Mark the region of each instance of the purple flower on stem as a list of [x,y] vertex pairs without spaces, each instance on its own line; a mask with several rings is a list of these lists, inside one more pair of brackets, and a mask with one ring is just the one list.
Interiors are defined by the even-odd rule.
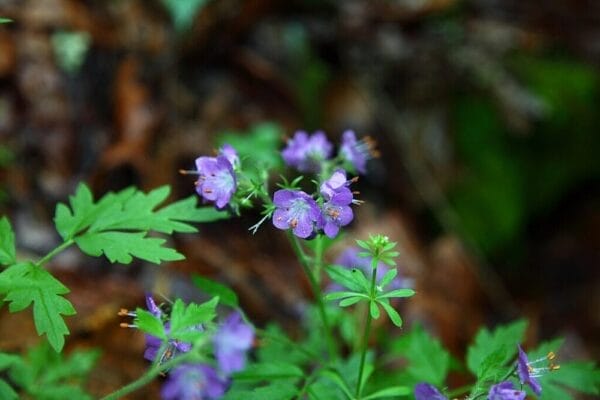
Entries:
[[324,228],[324,232],[328,237],[333,238],[338,234],[340,227],[347,225],[353,220],[353,212],[349,205],[353,203],[353,194],[348,187],[351,182],[347,180],[345,170],[336,170],[332,176],[321,185],[320,190],[321,194],[326,201],[323,205],[322,209],[325,223]]
[[340,147],[340,155],[360,173],[362,174],[366,173],[366,165],[368,160],[376,156],[377,153],[374,149],[374,142],[370,137],[366,137],[359,141],[356,138],[354,131],[348,130],[343,133],[342,139],[342,143]]
[[426,383],[420,383],[415,386],[414,393],[416,400],[448,400],[448,398],[440,393],[433,385]]
[[220,370],[226,374],[230,374],[243,369],[246,362],[246,353],[251,348],[254,338],[254,330],[252,326],[246,324],[239,312],[234,312],[228,316],[218,330],[214,338],[214,346],[215,354]]
[[535,373],[540,372],[533,368],[530,363],[528,359],[527,355],[523,350],[519,344],[518,349],[517,370],[518,374],[521,384],[526,384],[530,386],[533,392],[537,395],[541,395],[542,389],[540,384],[536,378],[540,376]]
[[274,226],[280,229],[292,229],[294,234],[299,237],[305,239],[311,237],[319,229],[321,229],[324,223],[322,214],[315,200],[303,191],[283,189],[275,192],[273,202],[276,208],[273,214],[273,222]]
[[526,396],[525,392],[520,390],[516,390],[513,383],[509,381],[504,381],[492,386],[488,394],[488,400],[524,400]]
[[228,382],[217,374],[217,373],[211,366],[200,364],[182,364],[169,373],[169,377],[163,385],[161,391],[161,396],[163,400],[191,400],[214,399],[220,398],[225,392],[227,388]]
[[196,183],[196,190],[198,194],[206,200],[214,202],[217,208],[222,209],[228,204],[236,190],[236,179],[233,166],[239,160],[235,151],[230,145],[224,145],[220,154],[216,157],[200,157],[195,160],[197,171],[199,177]]
[[286,148],[282,152],[282,156],[286,164],[297,169],[302,172],[318,172],[321,168],[321,162],[329,158],[331,154],[333,146],[327,139],[323,131],[318,131],[309,136],[305,131],[297,131],[292,139],[288,140]]

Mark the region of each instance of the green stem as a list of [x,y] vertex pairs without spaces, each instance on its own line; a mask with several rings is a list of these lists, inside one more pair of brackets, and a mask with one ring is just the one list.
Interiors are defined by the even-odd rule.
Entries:
[[329,354],[332,361],[337,357],[337,349],[333,337],[323,301],[323,297],[318,283],[310,268],[310,258],[307,256],[302,248],[298,239],[291,231],[288,231],[288,237],[292,245],[293,249],[301,264],[305,273],[309,280],[313,294],[316,300],[319,312],[323,325]]
[[47,254],[41,259],[34,264],[39,267],[40,267],[51,259],[56,255],[64,250],[73,244],[74,244],[74,239],[69,239],[58,246]]
[[195,352],[191,351],[192,352],[185,353],[161,364],[153,366],[144,373],[140,378],[117,390],[101,398],[101,400],[113,400],[118,399],[141,388],[149,383],[159,375],[164,372],[169,370],[178,365],[187,361],[193,360],[196,356]]
[[452,390],[447,393],[449,399],[450,398],[455,398],[460,395],[467,393],[471,390],[473,386],[469,384],[469,385],[462,386],[458,388],[456,388]]
[[[366,312],[367,316],[363,337],[361,356],[358,378],[356,389],[356,398],[360,399],[362,388],[362,379],[364,372],[364,368],[368,346],[369,337],[371,328],[372,318],[370,310],[370,307],[368,307]],[[376,286],[376,277],[378,261],[377,257],[373,257],[371,264],[371,271],[372,271],[370,292],[371,302],[374,301],[376,293],[375,294]]]
[[324,245],[323,240],[324,236],[319,233],[315,239],[316,242],[315,247],[315,256],[314,263],[315,275],[318,284],[320,284],[321,278],[321,273],[323,266],[323,249]]

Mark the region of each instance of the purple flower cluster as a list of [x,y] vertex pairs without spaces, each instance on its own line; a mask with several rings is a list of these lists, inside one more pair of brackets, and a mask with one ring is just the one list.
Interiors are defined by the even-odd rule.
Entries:
[[276,208],[273,214],[273,223],[275,227],[284,230],[291,229],[296,236],[305,239],[313,237],[321,228],[328,237],[333,238],[338,234],[340,227],[347,225],[353,220],[353,213],[349,205],[354,202],[352,193],[349,188],[351,181],[347,180],[345,171],[339,169],[326,181],[321,186],[320,191],[324,201],[322,207],[308,194],[300,190],[281,189],[275,192],[273,202]]
[[[207,364],[183,364],[178,366],[171,371],[161,391],[162,398],[166,400],[185,399],[216,399],[221,397],[227,389],[230,383],[229,378],[232,373],[241,370],[245,367],[247,351],[251,348],[254,340],[254,329],[246,323],[238,312],[233,312],[219,326],[213,338],[214,352],[216,360],[216,368]],[[159,363],[165,362],[177,354],[186,352],[191,350],[191,344],[171,339],[160,355],[158,354],[163,342],[157,337],[146,334],[146,349],[143,357],[153,362],[159,356]],[[167,318],[156,304],[151,296],[147,294],[146,301],[148,310],[154,315],[162,319]],[[164,325],[168,335],[169,322],[167,321]]]
[[524,400],[527,394],[523,391],[515,389],[513,382],[508,381],[504,381],[497,384],[491,387],[488,396],[488,400]]
[[[327,139],[323,131],[318,131],[310,135],[303,131],[297,131],[292,138],[288,140],[286,148],[282,152],[282,156],[286,164],[302,172],[310,172],[317,173],[321,171],[323,162],[327,160],[331,157],[333,146]],[[366,167],[367,161],[375,156],[374,143],[371,139],[367,137],[362,140],[357,140],[355,133],[351,130],[347,130],[343,134],[339,152],[339,158],[344,161],[349,168],[362,174],[366,173]]]
[[321,163],[330,157],[333,146],[327,139],[323,131],[318,131],[309,136],[305,131],[297,131],[292,139],[288,139],[287,146],[282,152],[282,156],[286,164],[293,167],[302,172],[319,172],[321,168]]
[[[488,393],[487,400],[524,400],[526,396],[525,392],[514,388],[514,384],[509,381],[503,381],[491,387]],[[430,384],[426,383],[420,383],[415,386],[414,394],[416,400],[448,400],[448,397],[444,396],[437,388]]]
[[231,146],[226,144],[221,148],[217,157],[200,157],[195,160],[197,171],[199,177],[196,183],[196,190],[199,195],[207,201],[214,202],[217,209],[222,209],[227,206],[236,190],[237,183],[234,169],[239,163],[239,158],[236,151]]
[[[178,354],[188,352],[191,348],[191,344],[177,340],[170,340],[166,348],[160,355],[159,363],[165,362],[169,359]],[[144,358],[149,361],[155,361],[162,344],[162,340],[161,339],[149,334],[145,334],[146,346],[144,353]],[[161,319],[163,318],[163,312],[156,304],[152,296],[146,294],[146,301],[147,309],[155,316]],[[165,329],[168,335],[170,326],[169,322],[165,322]]]

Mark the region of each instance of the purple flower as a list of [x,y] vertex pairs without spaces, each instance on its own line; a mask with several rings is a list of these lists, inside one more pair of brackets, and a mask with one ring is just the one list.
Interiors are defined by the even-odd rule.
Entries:
[[220,209],[224,208],[229,202],[236,189],[236,180],[232,164],[226,154],[230,152],[227,149],[227,153],[214,157],[200,157],[195,160],[199,177],[196,183],[196,190],[198,194],[206,200],[215,202],[216,207]]
[[360,173],[362,174],[366,173],[366,165],[367,161],[375,156],[374,143],[372,139],[368,137],[363,138],[361,141],[357,141],[354,131],[348,130],[343,133],[342,142],[340,149],[340,155]]
[[225,156],[232,166],[232,167],[236,167],[239,163],[239,157],[237,152],[232,146],[228,144],[225,144],[220,148],[219,155]]
[[541,395],[542,389],[540,384],[536,378],[535,374],[536,370],[532,368],[530,363],[526,354],[523,350],[519,344],[518,349],[517,370],[518,374],[521,384],[525,384],[529,385],[534,393],[539,396]]
[[524,400],[526,396],[525,392],[520,390],[516,390],[513,383],[509,381],[505,381],[497,384],[491,387],[488,396],[488,400]]
[[324,223],[322,214],[315,200],[303,191],[283,189],[275,192],[273,200],[276,209],[273,214],[273,224],[280,229],[292,229],[294,234],[301,238],[309,238],[319,229],[321,229]]
[[333,146],[327,139],[323,131],[318,131],[309,136],[305,131],[297,131],[292,139],[288,139],[287,146],[282,152],[282,156],[286,164],[295,168],[302,172],[318,172],[321,168],[321,162],[329,158],[331,154]]
[[348,187],[350,183],[346,178],[346,172],[343,170],[336,170],[332,176],[321,185],[320,192],[326,201],[323,205],[322,209],[325,223],[324,228],[324,232],[328,237],[333,238],[338,234],[340,227],[347,225],[353,220],[353,210],[349,207],[353,200],[353,195]]
[[161,396],[163,400],[192,400],[215,399],[220,398],[225,392],[227,388],[228,382],[217,374],[213,368],[207,365],[197,364],[182,364],[169,373],[169,377],[163,385],[161,391]]
[[254,338],[254,331],[253,327],[245,323],[239,312],[234,312],[228,316],[218,330],[214,338],[214,344],[215,354],[220,370],[226,374],[242,370],[245,365],[247,351],[251,348]]
[[[349,247],[342,252],[335,261],[335,264],[347,267],[348,268],[355,268],[361,270],[367,277],[371,276],[371,258],[359,257],[358,254],[360,250],[354,247]],[[392,290],[403,288],[408,288],[412,286],[412,283],[410,279],[404,278],[397,274],[396,276],[389,285],[388,288]],[[379,283],[383,277],[388,271],[388,267],[380,261],[377,266],[376,278],[376,282]],[[342,290],[342,287],[334,283],[328,287],[328,291],[337,291]]]
[[426,383],[420,383],[415,386],[414,393],[416,400],[448,400],[448,398],[440,393],[433,385]]

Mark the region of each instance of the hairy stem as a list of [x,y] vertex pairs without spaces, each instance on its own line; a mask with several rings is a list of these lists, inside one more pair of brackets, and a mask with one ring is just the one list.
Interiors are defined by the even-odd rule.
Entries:
[[69,239],[58,246],[51,251],[47,254],[41,259],[34,264],[37,266],[41,266],[47,262],[59,253],[61,252],[73,244],[74,244],[74,239]]
[[[364,372],[364,368],[368,346],[369,337],[371,328],[372,318],[370,310],[370,307],[367,307],[366,314],[366,320],[363,338],[359,368],[358,378],[356,388],[356,398],[360,399],[362,388],[362,380]],[[372,274],[371,279],[370,296],[371,300],[369,301],[374,301],[376,293],[375,294],[376,286],[376,277],[378,261],[377,257],[373,257],[371,264],[371,272]]]
[[[328,319],[323,301],[323,297],[318,283],[311,269],[311,260],[305,253],[300,244],[299,239],[288,230],[288,237],[305,273],[309,280],[313,294],[316,300],[320,316],[322,321],[330,359],[333,360],[337,358],[337,348],[333,339],[331,328]],[[323,260],[319,260],[314,262],[319,265]],[[323,257],[321,253],[319,257]]]

